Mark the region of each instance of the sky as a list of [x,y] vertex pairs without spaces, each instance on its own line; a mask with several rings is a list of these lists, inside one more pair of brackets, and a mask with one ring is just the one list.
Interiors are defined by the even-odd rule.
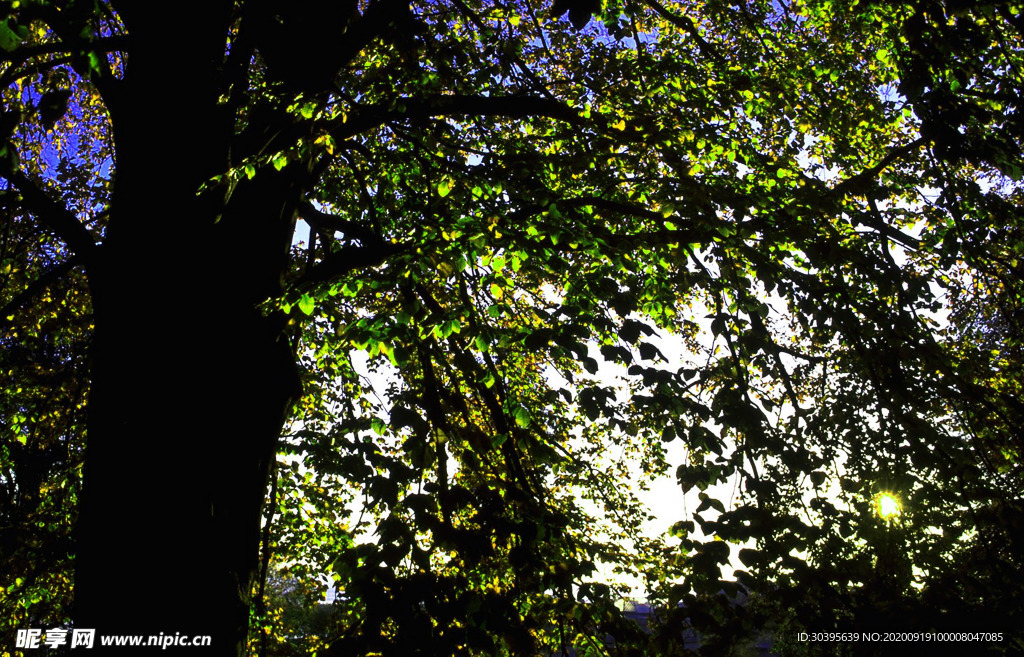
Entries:
[[[645,534],[650,538],[665,537],[669,546],[674,544],[673,538],[667,536],[668,529],[677,522],[690,519],[689,515],[699,504],[697,489],[684,494],[675,476],[676,468],[683,463],[686,457],[684,444],[677,439],[666,446],[667,469],[663,475],[646,480],[647,488],[643,491],[639,486],[633,489],[638,498],[646,507],[653,518],[643,524]],[[354,368],[375,395],[389,406],[387,389],[397,378],[397,373],[392,366],[381,359],[371,368],[366,353],[354,348],[350,353]],[[662,332],[648,339],[668,358],[662,365],[665,369],[677,370],[682,367],[695,365],[685,353],[682,340]],[[604,361],[594,348],[595,356],[599,363],[597,378],[602,385],[618,386],[621,402],[630,396],[625,382],[628,377],[625,367]],[[598,566],[598,578],[628,585],[631,589],[630,598],[640,602],[646,597],[642,578],[615,574],[608,565]],[[738,495],[737,480],[731,480],[708,487],[705,493],[720,500],[729,508]],[[734,547],[731,563],[723,568],[724,577],[732,579],[732,570],[743,568],[736,556],[740,547]],[[605,513],[587,500],[580,500],[584,509],[599,516]],[[566,382],[552,372],[548,372],[552,388],[566,386]],[[710,319],[700,318],[705,338],[711,340]],[[637,466],[634,470],[637,477],[636,484],[643,477]],[[358,515],[357,506],[360,500],[356,500],[352,510]],[[457,464],[451,460],[451,469],[457,468]],[[703,537],[697,528],[696,537]],[[327,596],[332,599],[333,592]]]

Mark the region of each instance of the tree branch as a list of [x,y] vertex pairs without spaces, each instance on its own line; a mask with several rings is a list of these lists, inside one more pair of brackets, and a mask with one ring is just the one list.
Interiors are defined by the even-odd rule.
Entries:
[[440,116],[497,116],[515,119],[545,117],[565,121],[579,126],[584,122],[576,111],[564,103],[546,98],[509,96],[503,97],[451,95],[421,98],[405,98],[387,105],[369,105],[359,108],[345,121],[331,128],[332,136],[336,139],[345,139],[392,121],[402,121]]
[[[573,109],[561,101],[531,96],[505,96],[499,97],[468,95],[440,95],[421,98],[406,97],[387,103],[358,106],[344,119],[328,123],[324,128],[337,143],[390,122],[400,122],[442,116],[497,116],[516,119],[544,117],[565,121],[577,127],[584,127],[587,122]],[[253,124],[237,136],[234,151],[241,157],[249,157],[290,147],[309,134],[311,125],[308,121],[281,122],[281,113],[276,113],[273,125]]]
[[560,206],[574,208],[589,206],[597,208],[650,219],[661,222],[665,221],[665,216],[661,213],[649,209],[639,204],[612,200],[594,196],[579,196],[560,200],[555,203]]
[[308,202],[303,202],[299,208],[300,218],[325,237],[332,238],[334,232],[341,232],[350,238],[356,239],[367,245],[373,245],[382,243],[377,234],[369,227],[364,224],[343,219],[337,216],[320,211]]
[[874,166],[850,177],[837,184],[832,190],[834,194],[839,195],[849,192],[856,193],[877,177],[882,171],[898,159],[912,152],[925,143],[925,137],[920,137],[906,145],[893,149]]
[[73,57],[67,56],[21,68],[11,65],[0,79],[0,88],[5,88],[17,80],[36,75],[44,71],[72,63]]
[[[512,61],[530,80],[534,84],[534,88],[549,99],[554,100],[554,96],[543,82],[513,50],[508,53],[499,50],[500,56],[509,56]],[[488,28],[485,22],[470,8],[461,0],[454,0],[454,3],[466,17],[474,23],[481,34],[487,33]],[[530,11],[537,26],[540,37],[549,58],[552,56],[548,48],[547,41],[531,7]]]
[[644,3],[651,8],[659,15],[673,25],[687,32],[696,42],[701,53],[707,57],[719,63],[725,63],[722,57],[700,34],[696,26],[690,18],[685,16],[677,16],[655,0],[643,0]]
[[63,41],[44,43],[18,48],[11,52],[0,54],[0,63],[20,64],[32,57],[46,54],[63,53],[74,55],[84,50],[101,53],[117,52],[126,50],[130,42],[129,36],[123,35],[113,35],[108,37],[102,37],[95,40],[78,39],[74,42]]
[[358,247],[354,246],[346,246],[335,252],[330,254],[319,263],[310,269],[294,283],[294,287],[300,287],[329,281],[338,278],[358,269],[372,267],[382,264],[388,257],[402,252],[404,248],[398,245],[384,243],[379,241],[375,244]]
[[339,69],[354,58],[378,36],[384,36],[396,19],[404,11],[407,15],[409,11],[409,0],[373,0],[357,21],[346,31],[345,38],[337,48],[336,60]]
[[74,214],[61,204],[52,199],[23,173],[19,171],[0,175],[8,180],[21,194],[26,209],[37,217],[47,230],[67,244],[75,254],[84,257],[90,256],[96,246],[92,236]]
[[[38,20],[50,27],[60,40],[52,43],[36,44],[17,49],[9,55],[9,60],[18,64],[34,56],[65,52],[70,55],[72,65],[81,76],[90,77],[106,102],[114,93],[116,80],[104,57],[107,53],[127,50],[132,38],[121,33],[108,36],[94,34],[90,19],[95,18],[87,3],[73,3],[73,7],[60,8],[52,3],[22,3],[22,20]],[[83,57],[90,54],[98,54],[103,63],[94,77],[87,70],[89,65]]]

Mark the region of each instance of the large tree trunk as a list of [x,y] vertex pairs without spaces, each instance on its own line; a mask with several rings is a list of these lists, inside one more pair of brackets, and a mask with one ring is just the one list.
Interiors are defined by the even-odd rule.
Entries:
[[[275,340],[271,325],[254,310],[229,301],[233,291],[224,285],[203,285],[169,294],[165,271],[132,271],[131,279],[147,288],[146,299],[120,285],[97,292],[109,307],[97,316],[86,467],[78,546],[76,585],[77,626],[95,628],[101,633],[158,634],[210,634],[218,654],[238,654],[247,629],[250,586],[257,567],[259,516],[269,466],[286,409],[295,392],[294,368],[287,345]],[[227,298],[219,308],[215,298]]]
[[[282,334],[280,318],[260,313],[259,304],[278,292],[287,261],[298,189],[287,173],[268,167],[251,183],[240,184],[228,198],[225,189],[197,196],[198,187],[227,166],[233,119],[218,107],[209,62],[182,53],[178,20],[168,43],[160,43],[161,30],[134,35],[141,47],[133,51],[127,77],[112,109],[117,166],[109,232],[89,271],[96,321],[83,496],[77,533],[75,625],[97,630],[97,637],[116,634],[184,637],[210,635],[214,654],[237,655],[244,651],[252,579],[257,571],[260,512],[277,438],[298,386],[294,356]],[[139,649],[113,648],[117,654],[138,654]]]

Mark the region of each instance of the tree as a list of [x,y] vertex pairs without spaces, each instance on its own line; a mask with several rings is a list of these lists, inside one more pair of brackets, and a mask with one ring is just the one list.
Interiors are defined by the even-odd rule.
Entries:
[[[546,651],[675,654],[685,626],[699,626],[710,654],[766,622],[814,630],[946,630],[952,622],[1005,633],[1020,610],[1019,282],[1005,273],[1019,267],[1021,12],[1016,3],[675,2],[407,3],[396,0],[262,4],[220,1],[140,8],[130,2],[11,2],[0,30],[4,59],[4,368],[16,384],[4,399],[4,557],[16,579],[4,585],[21,622],[59,622],[68,605],[58,589],[49,608],[38,592],[45,582],[65,582],[74,555],[74,621],[105,634],[210,634],[219,653],[244,651],[251,610],[265,621],[272,551],[298,571],[333,571],[339,585],[336,654],[535,654]],[[642,510],[623,482],[664,472],[669,449],[686,455],[675,476],[700,504],[674,527],[675,546],[643,538]],[[622,617],[615,589],[594,574],[601,563],[644,575],[664,609],[650,637]],[[386,403],[377,403],[353,361],[353,348],[391,376]],[[871,511],[878,493],[898,494],[905,512],[887,521]],[[664,337],[688,348],[683,364],[668,361]],[[735,482],[736,503],[707,494],[722,482]],[[617,450],[634,458],[639,475],[604,456]],[[27,520],[44,529],[26,540],[15,528]],[[617,364],[628,395],[604,376]],[[294,245],[298,217],[310,231]]]

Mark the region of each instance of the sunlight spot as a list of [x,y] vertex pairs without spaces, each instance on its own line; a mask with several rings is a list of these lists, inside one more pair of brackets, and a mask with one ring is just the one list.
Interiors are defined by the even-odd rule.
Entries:
[[900,515],[902,511],[902,506],[899,498],[892,494],[887,492],[883,492],[876,495],[874,502],[878,515],[888,523]]

